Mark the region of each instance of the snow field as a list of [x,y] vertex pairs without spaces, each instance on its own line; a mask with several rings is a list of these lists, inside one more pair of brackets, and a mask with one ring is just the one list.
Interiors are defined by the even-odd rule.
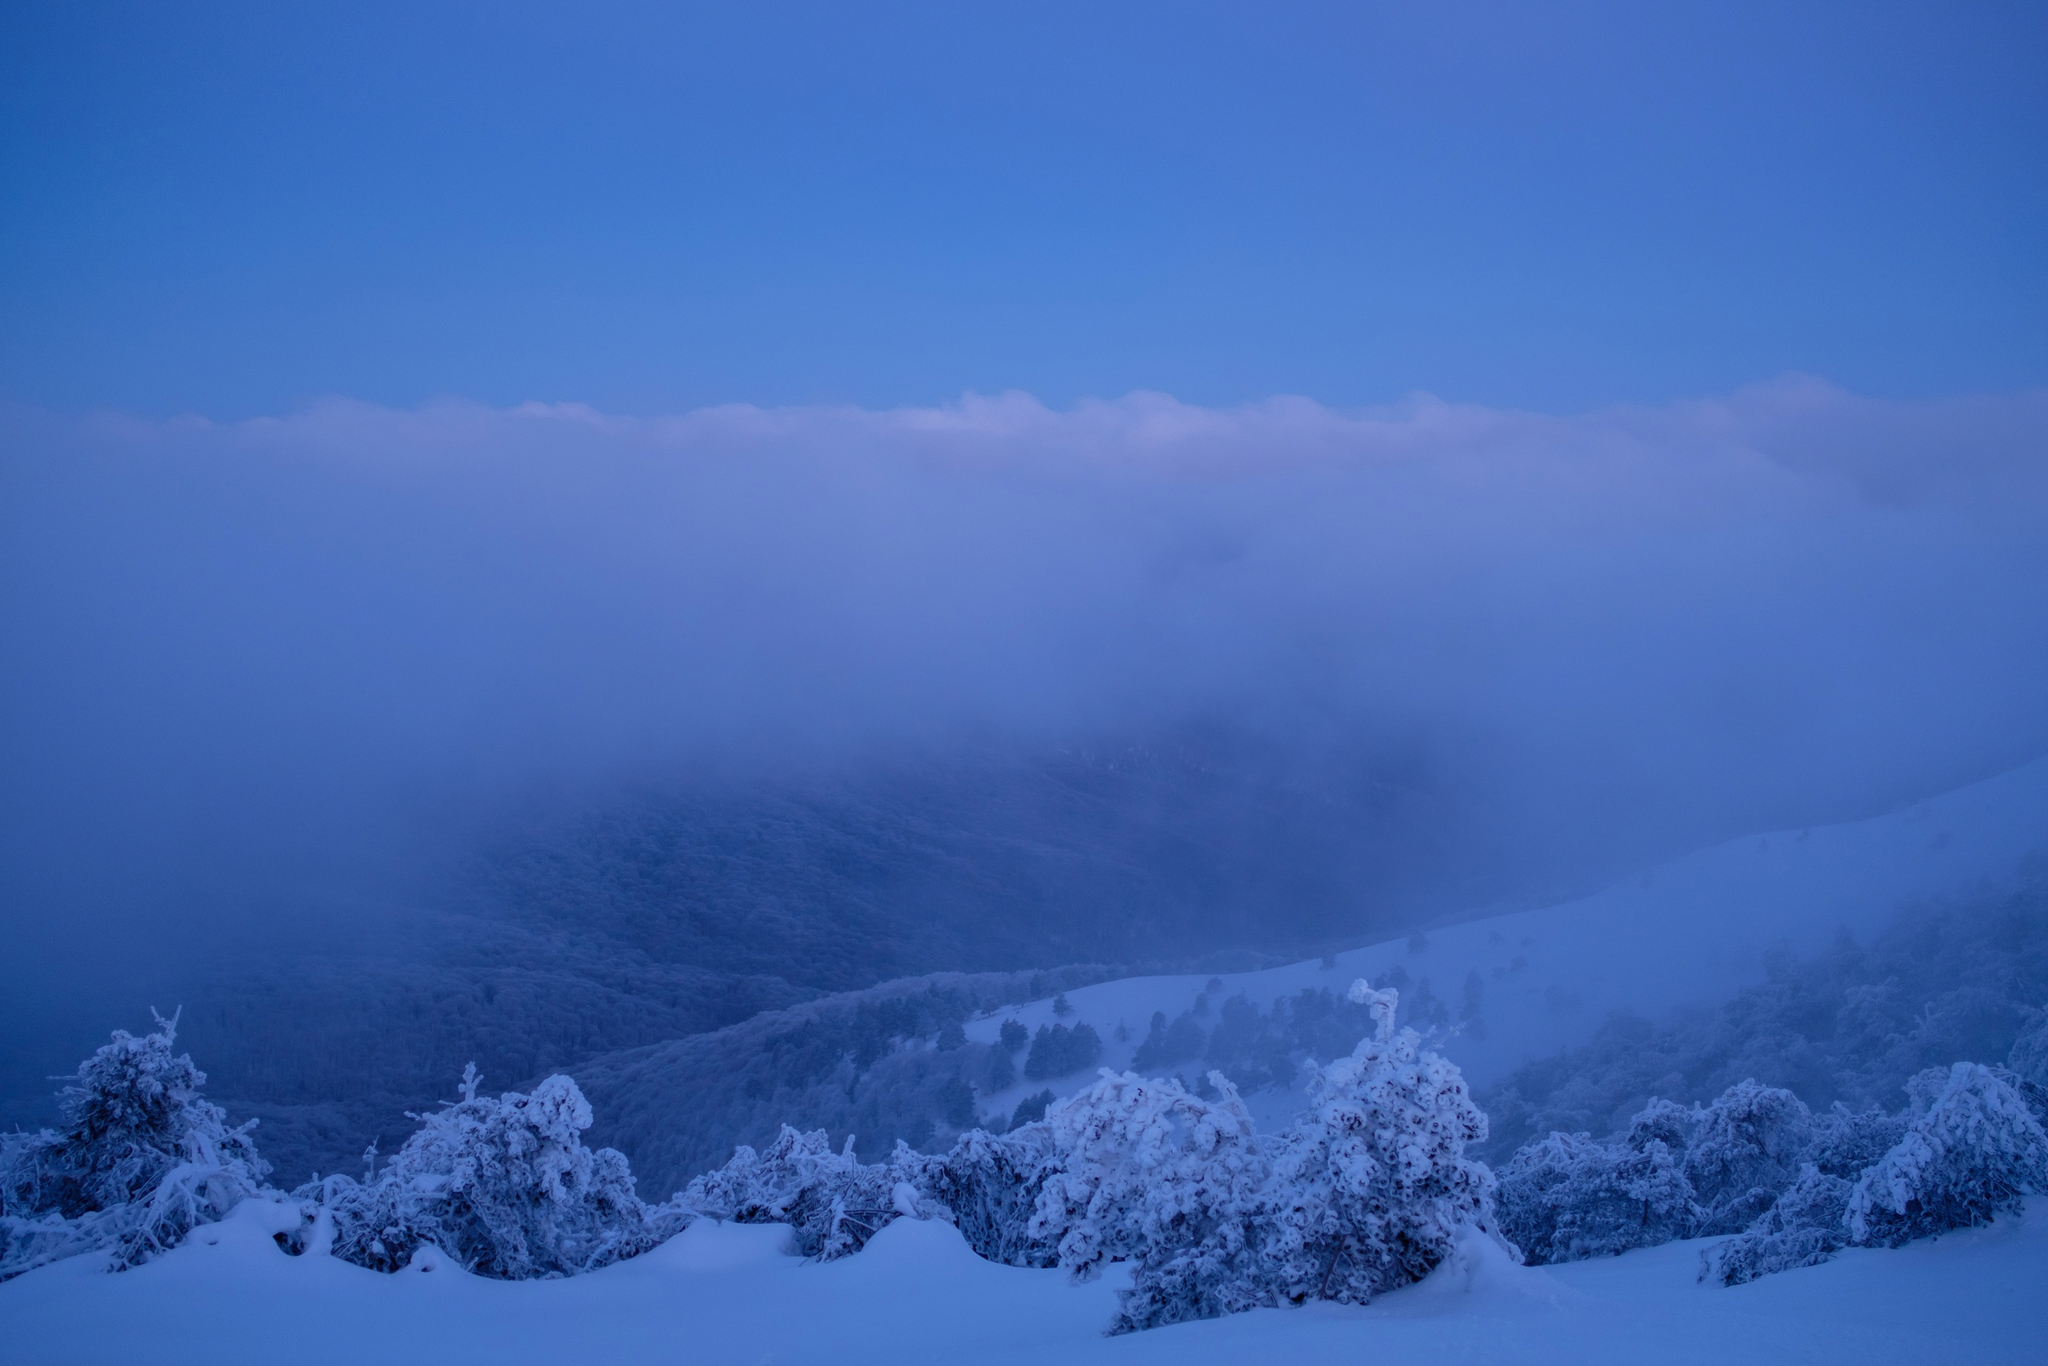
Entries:
[[366,1271],[327,1256],[286,1256],[271,1235],[297,1221],[294,1210],[254,1200],[151,1264],[111,1276],[78,1257],[0,1285],[0,1361],[15,1363],[365,1363],[689,1363],[776,1366],[786,1363],[1119,1363],[1194,1366],[1320,1360],[1400,1360],[1574,1366],[1693,1362],[2016,1363],[2048,1360],[2039,1331],[2048,1273],[2048,1199],[2033,1199],[2025,1216],[1892,1250],[1850,1249],[1833,1262],[1730,1289],[1696,1282],[1702,1239],[1557,1267],[1523,1268],[1476,1234],[1428,1279],[1357,1309],[1317,1303],[1104,1338],[1119,1274],[1077,1287],[1061,1272],[1004,1267],[978,1259],[948,1224],[900,1219],[882,1230],[858,1256],[820,1265],[785,1254],[786,1226],[699,1223],[647,1255],[569,1280],[506,1283],[467,1275],[429,1251],[396,1276]]

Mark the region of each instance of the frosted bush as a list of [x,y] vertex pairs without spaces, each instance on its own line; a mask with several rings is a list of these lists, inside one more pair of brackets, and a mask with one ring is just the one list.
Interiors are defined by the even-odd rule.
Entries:
[[[1123,1293],[1120,1327],[1205,1316],[1268,1300],[1241,1256],[1263,1209],[1267,1167],[1249,1116],[1233,1087],[1217,1073],[1209,1078],[1219,1098],[1205,1101],[1174,1080],[1151,1080],[1104,1070],[1098,1083],[1050,1109],[1044,1122],[1058,1164],[1043,1180],[1028,1233],[1055,1246],[1058,1263],[1079,1279],[1091,1279],[1109,1261],[1136,1261],[1138,1288]],[[1219,1272],[1207,1278],[1189,1271],[1190,1260]],[[1170,1289],[1160,1279],[1169,1264],[1178,1267]]]
[[946,1208],[972,1250],[987,1260],[1013,1266],[1050,1267],[1059,1264],[1056,1242],[1033,1230],[1038,1197],[1046,1179],[1059,1169],[1050,1129],[1042,1120],[997,1136],[978,1130],[963,1135],[948,1154],[925,1165],[917,1181],[922,1191]]
[[1616,1141],[1595,1141],[1585,1134],[1557,1134],[1519,1150],[1500,1175],[1497,1201],[1502,1234],[1519,1246],[1530,1265],[1612,1255],[1691,1236],[1704,1215],[1683,1166],[1692,1113],[1668,1102],[1654,1100],[1633,1119],[1628,1133]]
[[1848,1180],[1828,1174],[1809,1163],[1795,1183],[1776,1198],[1771,1207],[1742,1234],[1703,1251],[1700,1277],[1733,1286],[1776,1272],[1819,1264],[1850,1243],[1845,1217],[1852,1186]]
[[1997,1213],[2020,1211],[2024,1191],[2048,1188],[2048,1137],[2020,1095],[1988,1067],[1959,1061],[1943,1075],[1937,1070],[1917,1076],[1911,1089],[1919,1112],[1902,1138],[1858,1179],[1848,1199],[1846,1223],[1855,1243],[1893,1246],[1951,1229],[1991,1222]]
[[[2033,1113],[2003,1075],[1975,1063],[1916,1074],[1907,1087],[1913,1108],[1903,1116],[1841,1110],[1816,1122],[1818,1164],[1807,1164],[1800,1177],[1744,1234],[1703,1252],[1701,1275],[1732,1286],[1777,1271],[1818,1264],[1851,1243],[1896,1246],[1950,1229],[1988,1222],[2000,1212],[2019,1211],[2023,1192],[2048,1185],[2048,1144]],[[1891,1144],[1878,1153],[1875,1145],[1888,1138]],[[1853,1182],[1845,1174],[1860,1163]]]
[[551,1076],[526,1094],[479,1097],[474,1067],[465,1071],[462,1099],[435,1113],[415,1116],[422,1126],[384,1166],[361,1182],[337,1176],[303,1187],[295,1194],[332,1222],[332,1253],[373,1270],[392,1271],[403,1267],[421,1245],[436,1246],[470,1272],[502,1279],[553,1278],[586,1271],[644,1252],[688,1224],[689,1214],[672,1206],[648,1207],[638,1199],[626,1159],[613,1149],[587,1149],[580,1136],[592,1123],[590,1107],[570,1077]]
[[854,1156],[854,1136],[835,1151],[825,1130],[801,1132],[784,1125],[775,1142],[762,1151],[742,1144],[726,1164],[693,1180],[676,1200],[695,1214],[742,1223],[791,1224],[793,1252],[826,1261],[856,1252],[879,1230],[899,1217],[942,1218],[956,1223],[969,1246],[986,1259],[1010,1265],[1048,1267],[1058,1263],[1057,1242],[1033,1230],[1043,1184],[1061,1165],[1048,1125],[1039,1120],[999,1136],[977,1129],[962,1135],[947,1155],[933,1158],[899,1142],[887,1163],[863,1164]]
[[1734,1085],[1694,1116],[1682,1166],[1701,1209],[1695,1235],[1735,1234],[1753,1224],[1794,1183],[1815,1145],[1816,1125],[1809,1109],[1793,1092],[1747,1080]]
[[173,1053],[177,1020],[156,1016],[157,1030],[138,1038],[121,1030],[82,1064],[60,1096],[63,1128],[9,1136],[0,1146],[0,1280],[71,1255],[104,1251],[111,1268],[134,1266],[179,1243],[193,1226],[218,1220],[243,1199],[260,1190],[268,1170],[249,1137],[254,1121],[230,1128],[223,1110],[201,1096],[206,1077],[186,1055]]
[[1895,1113],[1873,1108],[1852,1112],[1838,1102],[1828,1113],[1816,1117],[1812,1162],[1821,1172],[1853,1182],[1868,1167],[1877,1161],[1903,1137],[1911,1117],[1909,1113]]
[[1793,1093],[1747,1080],[1730,1087],[1710,1105],[1690,1109],[1655,1098],[1633,1117],[1626,1134],[1598,1142],[1585,1134],[1558,1134],[1520,1149],[1501,1172],[1498,1202],[1503,1232],[1536,1264],[1602,1256],[1704,1234],[1742,1232],[1768,1213],[1824,1145],[1828,1150],[1827,1173],[1874,1142],[1880,1152],[1890,1134],[1883,1116],[1837,1113],[1819,1121]]
[[1415,1030],[1395,1028],[1396,992],[1376,991],[1360,981],[1349,996],[1372,1011],[1377,1027],[1350,1055],[1319,1070],[1311,1081],[1309,1111],[1275,1139],[1272,1184],[1274,1238],[1266,1249],[1283,1299],[1320,1298],[1355,1304],[1428,1274],[1449,1250],[1462,1228],[1491,1221],[1495,1182],[1490,1170],[1465,1154],[1468,1146],[1485,1140],[1488,1125],[1456,1066],[1424,1048]]
[[[1350,1000],[1367,1006],[1376,1027],[1348,1056],[1319,1069],[1311,1082],[1310,1107],[1297,1123],[1263,1143],[1218,1143],[1219,1156],[1260,1180],[1256,1188],[1231,1169],[1182,1186],[1214,1201],[1196,1219],[1156,1220],[1154,1226],[1168,1233],[1143,1248],[1113,1329],[1128,1330],[1313,1298],[1356,1304],[1428,1274],[1448,1253],[1463,1229],[1490,1222],[1493,1175],[1464,1150],[1484,1138],[1487,1124],[1456,1067],[1423,1047],[1416,1031],[1394,1027],[1398,995],[1360,982],[1351,989]],[[1236,1093],[1225,1091],[1221,1117],[1230,1117]]]
[[925,1169],[932,1162],[900,1143],[891,1164],[861,1164],[853,1154],[853,1136],[836,1152],[823,1129],[803,1134],[785,1124],[773,1144],[759,1152],[743,1144],[723,1167],[694,1179],[677,1200],[694,1213],[741,1223],[785,1223],[792,1226],[795,1250],[806,1257],[829,1260],[857,1252],[872,1235],[901,1215],[929,1214],[917,1189],[928,1182]]
[[1558,1238],[1559,1223],[1566,1211],[1584,1203],[1593,1174],[1603,1173],[1614,1164],[1610,1146],[1584,1133],[1555,1133],[1519,1149],[1499,1173],[1496,1200],[1501,1232],[1520,1249],[1526,1262],[1533,1265],[1570,1259],[1569,1240]]
[[2018,1093],[2039,1123],[2048,1128],[2048,1007],[2027,1011],[2028,1022],[2019,1032],[2007,1058],[2006,1068],[1997,1069],[2000,1077]]

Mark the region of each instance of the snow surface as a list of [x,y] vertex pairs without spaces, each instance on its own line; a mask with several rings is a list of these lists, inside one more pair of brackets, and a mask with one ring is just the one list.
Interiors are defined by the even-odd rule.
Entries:
[[1733,1362],[1956,1363],[2048,1361],[2039,1330],[2048,1270],[2048,1200],[2034,1199],[2025,1217],[1893,1250],[1850,1249],[1833,1262],[1730,1289],[1696,1282],[1700,1240],[1551,1268],[1520,1268],[1484,1236],[1472,1235],[1434,1276],[1359,1309],[1327,1304],[1262,1312],[1105,1338],[1117,1276],[1075,1287],[1061,1271],[1010,1268],[979,1260],[948,1224],[900,1219],[853,1257],[819,1265],[786,1254],[787,1228],[699,1223],[648,1255],[570,1280],[510,1283],[471,1277],[429,1251],[398,1275],[379,1275],[326,1256],[287,1256],[270,1235],[297,1221],[284,1207],[254,1200],[152,1264],[114,1275],[76,1257],[0,1285],[0,1363],[317,1363],[532,1362],[843,1363],[1216,1363],[1378,1359],[1559,1364]]
[[[1483,986],[1482,1031],[1439,1030],[1430,1045],[1459,1065],[1474,1088],[1482,1088],[1530,1059],[1582,1042],[1616,1010],[1658,1020],[1679,1005],[1719,1003],[1762,977],[1766,952],[1779,947],[1804,956],[1824,947],[1842,929],[1865,938],[1909,905],[1996,892],[2014,886],[2029,865],[2048,872],[2048,758],[1867,821],[1743,837],[1659,866],[1640,877],[1577,901],[1431,929],[1424,948],[1396,939],[1336,955],[1332,968],[1313,960],[1259,972],[1225,975],[1211,1005],[1240,992],[1260,1007],[1309,987],[1340,991],[1359,976],[1378,980],[1397,965],[1410,976],[1405,999],[1423,979],[1456,1018],[1468,975],[1476,971]],[[1104,1039],[1103,1065],[1126,1069],[1156,1010],[1172,1019],[1189,1007],[1211,978],[1198,974],[1120,979],[1066,993],[1074,1014],[1056,1018],[1050,1001],[1034,1002],[967,1024],[969,1039],[993,1043],[1002,1020],[1017,1019],[1034,1032],[1041,1024],[1088,1022]],[[1024,1080],[981,1103],[989,1111],[1004,1110],[1043,1088],[1063,1097],[1094,1081],[1093,1068],[1049,1082]],[[1268,1091],[1245,1098],[1263,1127],[1290,1119],[1301,1104],[1300,1094]],[[1181,1067],[1192,1079],[1200,1064]]]

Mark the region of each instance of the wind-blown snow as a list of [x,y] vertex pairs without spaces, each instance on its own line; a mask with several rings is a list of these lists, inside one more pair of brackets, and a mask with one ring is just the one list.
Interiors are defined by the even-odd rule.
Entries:
[[1427,1280],[1356,1309],[1330,1305],[1262,1311],[1113,1338],[1103,1336],[1120,1276],[1074,1286],[1062,1272],[1005,1267],[977,1259],[949,1224],[903,1219],[886,1227],[857,1256],[822,1265],[785,1254],[787,1227],[699,1224],[645,1256],[570,1280],[508,1283],[471,1277],[429,1252],[399,1275],[379,1275],[326,1256],[286,1256],[271,1234],[298,1221],[297,1211],[254,1200],[152,1264],[112,1276],[77,1258],[0,1285],[0,1362],[319,1363],[542,1362],[840,1363],[1173,1363],[1182,1366],[1297,1360],[1468,1360],[1536,1364],[1800,1362],[1913,1363],[2038,1360],[2039,1289],[2048,1283],[2048,1200],[2033,1200],[2026,1216],[1893,1250],[1850,1249],[1835,1261],[1731,1289],[1697,1282],[1700,1240],[1552,1268],[1523,1268],[1476,1234]]

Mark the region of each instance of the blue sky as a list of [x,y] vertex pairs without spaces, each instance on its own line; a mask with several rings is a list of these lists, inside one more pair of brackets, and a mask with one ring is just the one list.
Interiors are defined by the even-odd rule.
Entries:
[[2048,381],[2048,8],[2035,4],[1469,4],[1424,5],[189,5],[7,4],[0,68],[0,398],[37,407],[235,416],[288,410],[328,393],[403,406],[450,394],[490,403],[571,400],[636,414],[721,402],[915,404],[1020,387],[1054,404],[1151,388],[1210,405],[1291,392],[1346,406],[1427,390],[1457,401],[1559,410],[1714,393],[1795,370],[1887,399],[2018,389]]

